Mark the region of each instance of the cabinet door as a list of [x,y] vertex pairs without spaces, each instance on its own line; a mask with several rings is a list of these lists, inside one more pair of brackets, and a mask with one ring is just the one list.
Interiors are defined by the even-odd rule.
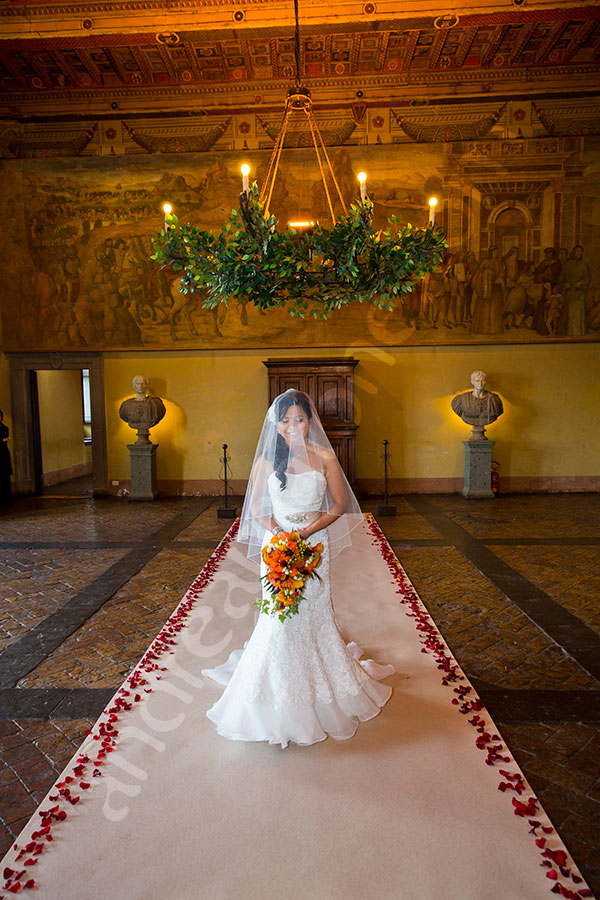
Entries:
[[306,385],[306,376],[302,375],[282,374],[270,376],[270,404],[279,395],[290,389],[307,392]]
[[344,437],[328,432],[327,435],[330,439],[333,450],[342,468],[348,477],[348,446],[347,441]]
[[347,376],[343,374],[330,373],[316,375],[316,407],[323,420],[328,423],[346,423],[348,419],[347,408],[348,404],[347,391]]

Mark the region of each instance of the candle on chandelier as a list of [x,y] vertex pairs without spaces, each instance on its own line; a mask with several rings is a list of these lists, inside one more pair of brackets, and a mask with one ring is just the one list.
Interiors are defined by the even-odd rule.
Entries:
[[367,189],[366,184],[367,176],[365,171],[359,172],[357,177],[360,184],[360,190],[361,200],[365,200],[367,195]]
[[241,166],[242,178],[242,190],[247,196],[249,189],[249,179],[250,167],[248,164],[244,164]]
[[436,197],[431,197],[429,200],[430,217],[429,224],[429,228],[433,228],[435,221],[435,211],[438,201]]
[[165,216],[164,227],[165,233],[168,229],[168,223],[167,219],[168,215],[172,212],[172,208],[171,204],[167,203],[165,203],[162,208]]

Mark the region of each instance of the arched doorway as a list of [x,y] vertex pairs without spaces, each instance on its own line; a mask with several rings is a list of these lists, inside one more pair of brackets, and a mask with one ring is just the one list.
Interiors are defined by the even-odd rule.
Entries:
[[533,258],[534,243],[533,223],[529,209],[523,204],[513,201],[507,201],[494,208],[490,215],[488,222],[488,247],[497,246],[501,257],[505,257],[514,246],[518,246],[518,259],[523,260],[529,260]]

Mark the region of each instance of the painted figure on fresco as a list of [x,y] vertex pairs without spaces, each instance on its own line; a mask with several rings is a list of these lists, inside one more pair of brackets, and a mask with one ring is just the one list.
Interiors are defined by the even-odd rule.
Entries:
[[512,246],[508,252],[503,258],[503,262],[506,270],[506,287],[508,291],[518,283],[519,275],[519,260],[518,256],[519,250],[518,246]]
[[119,411],[120,418],[127,423],[129,427],[137,431],[137,444],[150,443],[149,436],[149,430],[165,417],[166,410],[163,402],[160,398],[147,393],[149,382],[145,376],[135,375],[132,382],[136,394],[135,398],[130,398],[122,402]]
[[534,285],[532,297],[534,305],[532,328],[539,334],[546,334],[545,310],[546,304],[561,275],[561,265],[554,247],[547,247],[544,251],[544,258],[534,270]]
[[534,283],[534,266],[532,264],[519,274],[516,284],[508,288],[504,305],[503,321],[505,329],[514,328],[519,328],[533,312],[533,307],[530,298],[530,292],[531,288]]
[[80,272],[81,262],[75,245],[71,244],[66,246],[63,253],[61,272],[62,278],[59,286],[62,292],[62,298],[66,305],[72,308],[78,298],[80,287]]
[[501,259],[498,247],[494,246],[489,249],[489,258],[483,261],[473,279],[474,305],[471,331],[477,334],[495,334],[504,331],[503,320],[504,299],[506,290],[506,268],[504,263]]
[[548,334],[554,337],[558,334],[559,325],[564,313],[565,305],[563,296],[559,291],[555,290],[549,296],[545,303],[544,310],[544,317],[546,329]]
[[473,250],[468,250],[465,255],[466,280],[465,285],[465,294],[466,316],[467,323],[472,321],[474,301],[473,284],[473,279],[479,267],[479,261],[476,254]]
[[591,281],[591,274],[588,264],[583,259],[583,248],[580,244],[573,248],[571,258],[566,261],[557,283],[563,292],[566,303],[567,333],[574,336],[584,335],[586,330],[586,301],[588,289]]
[[468,276],[464,253],[461,251],[447,255],[442,271],[444,290],[446,295],[443,310],[443,324],[451,328],[455,325],[463,324],[467,321],[466,298],[465,290]]
[[487,374],[481,370],[476,370],[472,372],[470,380],[473,387],[473,391],[464,392],[454,397],[451,403],[452,410],[466,423],[473,427],[469,441],[487,440],[485,433],[485,426],[495,421],[504,412],[501,398],[496,393],[486,390]]

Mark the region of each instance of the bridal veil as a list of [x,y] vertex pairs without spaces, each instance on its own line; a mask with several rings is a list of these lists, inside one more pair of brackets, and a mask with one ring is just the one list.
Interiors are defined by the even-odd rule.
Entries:
[[[326,434],[314,404],[305,392],[289,389],[275,398],[268,410],[260,433],[241,516],[238,541],[247,544],[247,556],[259,559],[265,532],[273,530],[275,519],[272,494],[286,491],[288,475],[298,475],[311,470],[320,472],[327,484],[320,512],[339,516],[327,529],[331,556],[335,555],[351,543],[350,533],[364,519],[360,507]],[[298,529],[306,523],[298,521]]]

